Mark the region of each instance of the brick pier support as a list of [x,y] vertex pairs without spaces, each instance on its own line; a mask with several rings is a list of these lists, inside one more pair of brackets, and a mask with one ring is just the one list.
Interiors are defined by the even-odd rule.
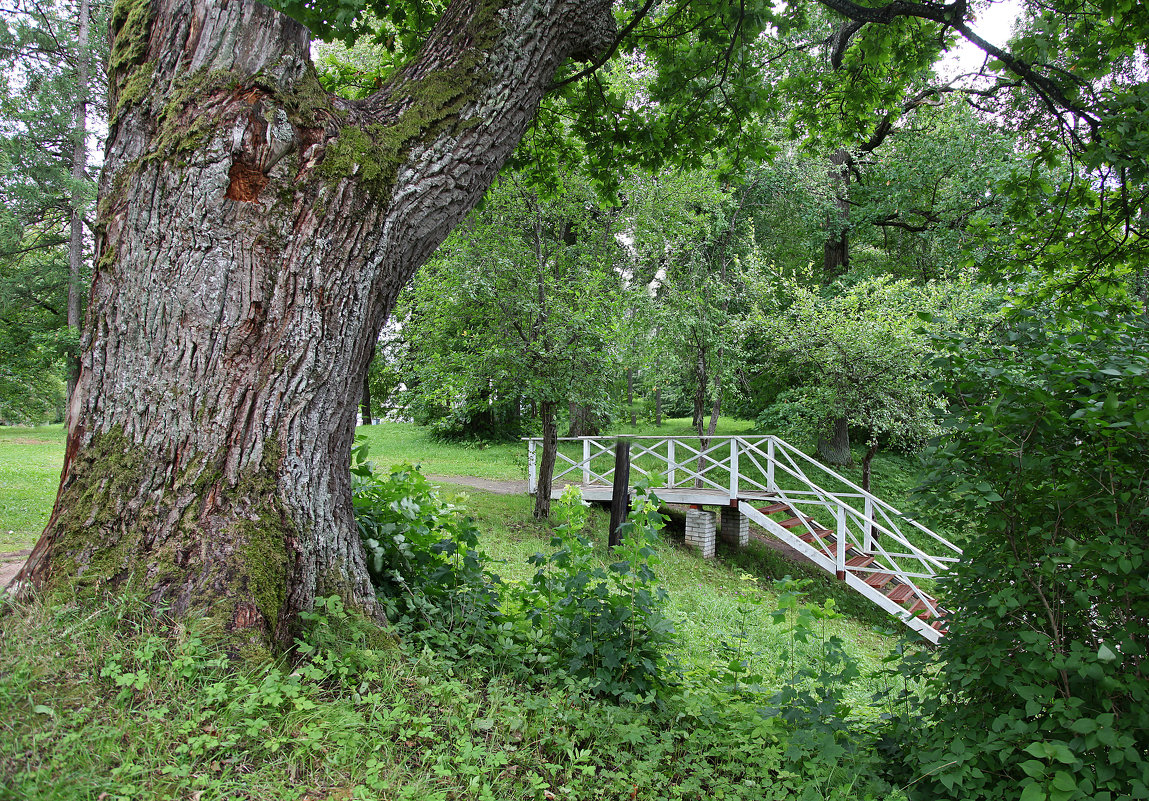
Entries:
[[716,517],[715,513],[693,506],[687,509],[685,539],[688,545],[698,548],[704,558],[712,558],[715,554],[716,526]]
[[747,547],[749,540],[749,519],[734,507],[725,506],[721,508],[720,533],[723,542],[742,548]]

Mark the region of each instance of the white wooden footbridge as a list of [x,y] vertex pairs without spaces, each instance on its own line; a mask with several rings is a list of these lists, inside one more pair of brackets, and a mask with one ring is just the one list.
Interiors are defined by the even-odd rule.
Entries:
[[[703,507],[721,508],[721,538],[739,547],[748,544],[748,521],[793,548],[935,644],[945,632],[948,613],[930,592],[935,579],[961,558],[960,548],[776,436],[712,437],[704,446],[698,437],[627,437],[631,444],[631,485],[644,478],[663,502],[691,505],[687,518],[687,541],[708,556],[714,555],[715,515]],[[616,437],[560,438],[551,494],[557,498],[568,484],[578,485],[585,500],[611,500]],[[528,439],[528,492],[535,493],[541,439]]]

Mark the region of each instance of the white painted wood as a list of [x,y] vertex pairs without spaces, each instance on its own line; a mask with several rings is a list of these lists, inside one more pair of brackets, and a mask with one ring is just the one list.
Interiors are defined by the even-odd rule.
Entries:
[[528,443],[528,494],[533,495],[537,489],[537,463],[536,450],[537,440],[531,439]]
[[[713,437],[705,449],[696,437],[632,437],[632,471],[651,480],[655,494],[665,502],[724,507],[723,514],[739,514],[729,507],[731,500],[755,513],[741,513],[830,573],[845,574],[847,584],[933,642],[941,636],[927,621],[914,617],[858,575],[890,571],[919,597],[936,618],[938,609],[916,582],[934,578],[961,558],[959,548],[777,437]],[[612,438],[562,438],[583,443],[582,460],[563,457],[567,472],[581,473],[583,497],[588,500],[610,500],[613,471]],[[785,502],[804,523],[789,531],[753,509],[764,502]],[[818,517],[828,523],[832,517],[837,545],[831,556],[828,542],[818,537],[806,544],[800,537],[823,526]],[[924,533],[939,545],[941,553],[929,553],[907,539],[903,529],[906,525]],[[874,567],[846,570],[846,554],[851,548],[878,558]],[[534,488],[536,439],[528,439],[528,484]],[[779,470],[801,488],[782,492],[778,486]],[[849,491],[832,493],[814,479],[841,482]],[[593,463],[605,455],[611,458],[609,470],[597,471]],[[765,483],[742,474],[744,470],[765,476]],[[718,481],[722,470],[730,471],[728,480]],[[637,465],[644,457],[654,465]],[[717,454],[728,447],[728,455]]]
[[874,517],[874,508],[872,499],[867,497],[865,500],[865,538],[864,549],[866,553],[871,553],[874,547],[873,526],[871,522]]
[[730,439],[729,474],[729,496],[732,501],[738,499],[739,483],[739,474],[738,447],[739,441],[736,437]]
[[768,440],[767,463],[767,487],[768,491],[775,491],[777,488],[775,481],[774,469],[775,461],[775,440],[773,436]]
[[836,525],[836,544],[835,554],[836,570],[839,575],[845,572],[845,555],[847,548],[847,528],[845,508],[840,504],[835,511]]

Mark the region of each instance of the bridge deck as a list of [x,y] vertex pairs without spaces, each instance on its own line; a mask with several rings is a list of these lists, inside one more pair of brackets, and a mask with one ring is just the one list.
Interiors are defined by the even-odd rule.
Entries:
[[[728,491],[715,489],[680,487],[653,487],[652,492],[665,503],[689,504],[707,506],[723,506],[736,505],[738,500],[754,503],[775,499],[776,494],[762,491],[740,491],[733,501]],[[585,501],[611,501],[613,489],[611,485],[593,483],[589,484],[577,484],[570,482],[556,483],[551,492],[552,499],[559,498],[566,486],[578,486]]]
[[[631,437],[630,465],[631,483],[646,480],[658,485],[654,491],[664,502],[738,509],[738,526],[752,522],[879,606],[898,617],[932,643],[938,641],[947,628],[949,614],[936,597],[935,580],[962,556],[960,548],[802,451],[771,435],[700,438],[686,437]],[[567,485],[578,486],[585,500],[610,501],[612,493],[616,437],[561,438],[554,468],[552,497],[558,497]],[[700,537],[692,543],[712,556],[715,531],[713,513],[699,510],[688,513],[698,518]],[[528,492],[537,491],[539,438],[528,439]]]

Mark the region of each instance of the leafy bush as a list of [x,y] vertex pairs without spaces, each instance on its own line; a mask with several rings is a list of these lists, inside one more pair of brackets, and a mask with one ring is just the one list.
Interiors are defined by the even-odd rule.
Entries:
[[478,551],[478,529],[460,508],[442,501],[424,476],[408,464],[396,467],[386,478],[378,477],[367,459],[367,445],[359,444],[353,451],[352,479],[355,518],[367,555],[367,567],[389,620],[403,632],[434,643],[436,647],[461,650],[490,639],[505,619],[500,610],[500,578],[484,567],[484,556]]
[[297,799],[312,798],[391,799],[398,801],[491,801],[495,799],[719,799],[749,801],[896,798],[869,774],[802,764],[784,756],[791,740],[785,720],[764,716],[757,698],[737,698],[688,682],[653,705],[618,705],[577,686],[542,687],[459,667],[453,657],[432,653],[404,659],[394,648],[372,649],[356,633],[359,623],[334,597],[318,602],[293,663],[238,666],[195,624],[170,628],[144,608],[124,609],[124,600],[112,598],[96,615],[76,607],[0,606],[0,710],[6,748],[0,749],[0,798],[72,801],[76,799],[245,798]]
[[666,591],[656,585],[652,565],[657,563],[657,554],[653,547],[665,522],[653,495],[639,493],[627,521],[620,527],[620,545],[612,552],[617,561],[605,566],[595,557],[593,544],[582,535],[587,521],[587,507],[577,487],[567,487],[558,506],[558,526],[551,544],[556,550],[548,556],[537,554],[531,559],[538,571],[519,596],[531,624],[546,634],[558,665],[573,677],[586,680],[592,692],[630,701],[652,695],[661,684],[667,649],[673,640],[673,627],[662,611],[666,598]]
[[902,719],[898,732],[905,742],[904,777],[916,798],[1020,798],[1024,801],[1149,798],[1149,660],[1149,567],[1145,555],[1149,516],[1149,342],[1144,319],[1121,321],[1095,310],[1081,315],[1079,323],[1063,327],[1031,311],[1018,314],[1011,329],[991,346],[973,347],[960,341],[949,342],[949,355],[937,363],[944,372],[942,389],[952,400],[947,435],[935,452],[937,467],[927,488],[980,530],[948,581],[947,604],[956,610],[934,660],[937,675],[919,701],[921,721]]
[[361,444],[353,451],[353,495],[357,525],[367,553],[368,570],[389,618],[403,636],[433,650],[441,658],[468,659],[491,668],[506,670],[525,680],[568,677],[586,685],[594,693],[632,702],[650,694],[659,686],[674,628],[662,613],[666,592],[655,585],[653,545],[664,522],[654,498],[641,495],[621,533],[622,542],[613,552],[615,561],[606,566],[595,554],[593,544],[581,534],[587,522],[587,508],[576,489],[567,492],[559,506],[559,524],[550,556],[535,554],[536,574],[529,584],[504,594],[502,579],[486,567],[487,557],[478,550],[478,529],[461,509],[441,500],[423,475],[409,465],[397,466],[386,479],[377,476],[366,459],[366,446]]

